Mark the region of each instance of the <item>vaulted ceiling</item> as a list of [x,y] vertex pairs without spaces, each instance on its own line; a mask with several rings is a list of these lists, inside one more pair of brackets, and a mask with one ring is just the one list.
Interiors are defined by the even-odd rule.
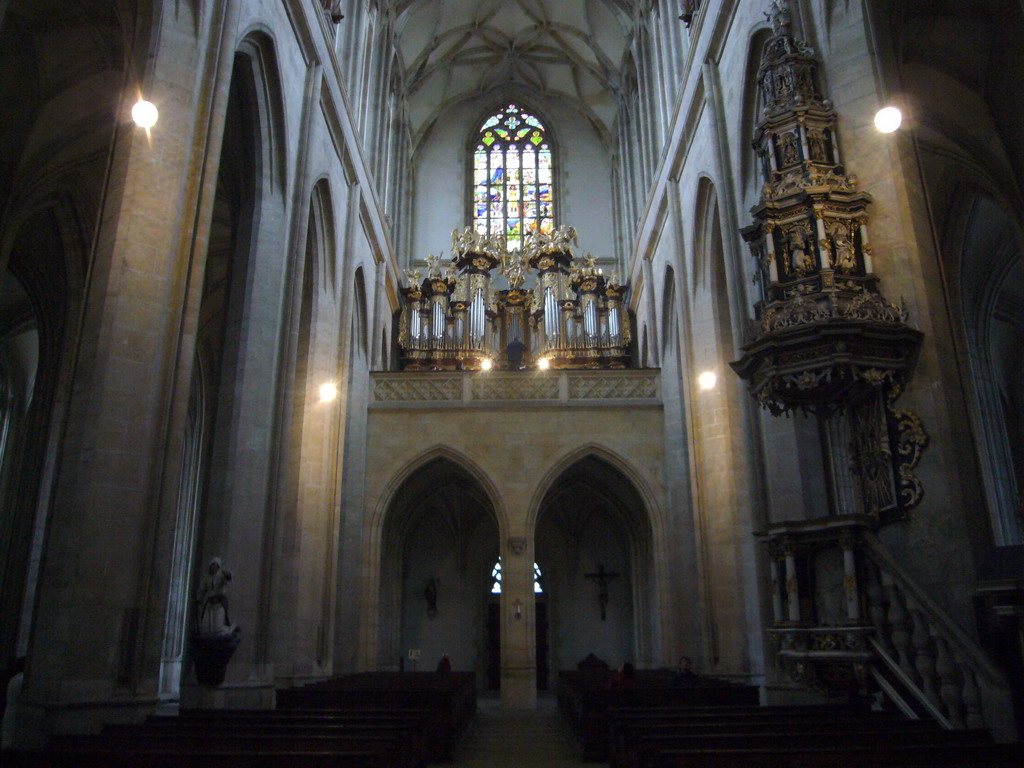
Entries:
[[633,33],[633,0],[407,0],[398,3],[398,44],[409,100],[409,113],[416,138],[422,137],[441,113],[458,102],[480,96],[506,85],[562,100],[581,112],[603,136],[607,134],[615,117],[625,61]]

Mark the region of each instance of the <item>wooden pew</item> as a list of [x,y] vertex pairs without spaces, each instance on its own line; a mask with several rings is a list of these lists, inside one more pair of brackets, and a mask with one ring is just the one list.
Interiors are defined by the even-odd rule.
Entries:
[[626,762],[616,764],[633,768],[654,768],[659,765],[660,754],[668,752],[702,750],[724,752],[743,748],[784,752],[794,746],[805,749],[847,750],[868,745],[874,750],[887,751],[912,747],[934,747],[942,745],[955,747],[972,746],[984,747],[993,743],[987,733],[977,732],[957,734],[936,728],[932,730],[898,731],[856,730],[794,734],[714,734],[708,735],[640,734],[637,742],[628,752],[629,758]]
[[293,730],[283,733],[249,733],[243,734],[232,732],[208,733],[127,731],[116,735],[104,734],[97,736],[62,737],[55,741],[52,748],[57,752],[81,752],[115,750],[124,754],[155,753],[177,754],[192,753],[223,753],[240,755],[261,754],[276,754],[286,759],[292,755],[304,753],[340,753],[351,752],[382,753],[386,758],[386,764],[395,768],[422,768],[421,755],[415,754],[410,746],[402,740],[399,734],[367,730],[329,735]]
[[13,765],[101,766],[105,767],[163,765],[170,767],[217,765],[269,765],[287,767],[334,765],[340,768],[424,768],[427,762],[426,727],[429,713],[425,710],[350,709],[333,712],[319,711],[311,713],[294,710],[282,713],[271,710],[185,710],[178,716],[150,716],[144,723],[107,725],[98,736],[57,736],[47,753],[13,757]]
[[292,709],[337,711],[353,708],[407,709],[418,708],[427,710],[426,741],[428,758],[435,761],[451,761],[455,747],[476,710],[476,682],[474,672],[381,673],[356,674],[292,689],[278,689],[277,694],[277,713]]
[[990,745],[942,745],[876,748],[870,745],[776,749],[717,749],[667,750],[659,753],[655,768],[722,768],[726,766],[742,766],[746,768],[1018,768],[1024,763],[1024,756],[1019,745],[994,744]]
[[626,708],[649,709],[670,708],[708,708],[717,709],[757,705],[759,697],[758,688],[712,679],[703,679],[701,685],[690,687],[671,687],[672,672],[661,670],[641,670],[636,673],[636,688],[609,690],[604,687],[609,676],[607,672],[561,672],[559,676],[558,695],[559,707],[581,747],[583,760],[587,762],[607,762],[609,758],[609,712]]
[[[228,732],[241,733],[252,731],[263,733],[280,733],[298,730],[305,734],[339,735],[346,730],[370,730],[392,733],[404,743],[419,765],[425,765],[429,757],[428,734],[431,713],[424,709],[394,709],[369,708],[363,709],[309,710],[216,710],[202,711],[184,710],[177,716],[151,716],[146,722],[147,727],[168,731],[224,733]],[[108,727],[116,732],[117,726]]]
[[934,723],[922,721],[895,721],[884,718],[860,718],[852,720],[815,719],[805,716],[788,720],[753,720],[746,722],[690,722],[676,719],[666,720],[621,719],[613,720],[610,726],[610,764],[612,768],[622,768],[638,763],[635,752],[658,740],[661,747],[666,745],[659,740],[692,737],[717,737],[738,747],[741,742],[752,742],[761,737],[771,738],[784,737],[795,741],[805,735],[813,737],[826,733],[829,738],[842,738],[844,734],[855,733],[862,738],[878,734],[884,739],[895,733],[901,738],[919,733],[928,735],[942,733]]
[[179,751],[172,753],[160,751],[143,751],[128,753],[119,750],[98,749],[85,751],[6,751],[2,753],[2,765],[8,768],[392,768],[385,750],[360,751],[354,750],[321,752],[307,751],[282,753],[268,752],[235,753],[223,751]]

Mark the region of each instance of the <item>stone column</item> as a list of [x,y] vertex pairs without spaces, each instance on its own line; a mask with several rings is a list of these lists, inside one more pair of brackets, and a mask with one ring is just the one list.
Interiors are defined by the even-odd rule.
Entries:
[[533,544],[526,536],[512,536],[505,543],[502,559],[501,631],[501,681],[502,707],[508,709],[531,709],[536,707],[535,610],[533,559]]
[[[23,746],[41,745],[47,734],[97,731],[102,722],[136,720],[156,702],[178,481],[199,295],[204,265],[207,215],[212,201],[221,136],[210,113],[226,100],[231,67],[230,52],[225,67],[217,45],[197,45],[190,21],[162,13],[152,46],[155,55],[139,89],[160,107],[160,120],[150,132],[134,126],[128,114],[137,93],[135,83],[125,88],[111,118],[110,154],[91,259],[86,309],[82,317],[59,476],[55,489],[37,596],[37,614],[28,653],[29,665],[21,702],[27,718],[19,729]],[[233,28],[238,3],[228,2],[213,10],[209,39],[216,41],[223,27]]]

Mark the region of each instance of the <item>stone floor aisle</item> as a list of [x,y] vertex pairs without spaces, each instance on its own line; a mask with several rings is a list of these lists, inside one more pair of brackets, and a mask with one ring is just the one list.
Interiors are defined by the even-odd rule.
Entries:
[[[478,712],[455,756],[454,768],[581,768],[584,764],[579,760],[578,753],[568,731],[565,727],[553,698],[545,697],[540,699],[537,710],[506,712],[500,708],[500,702],[495,699],[480,699]],[[588,764],[588,768],[603,768],[599,765]]]

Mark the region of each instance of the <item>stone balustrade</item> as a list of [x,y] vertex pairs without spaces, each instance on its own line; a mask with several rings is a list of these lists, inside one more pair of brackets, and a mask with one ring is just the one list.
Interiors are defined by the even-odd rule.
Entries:
[[948,728],[989,728],[1000,741],[1013,738],[1016,732],[1011,692],[1004,674],[988,655],[910,576],[892,554],[872,533],[864,531],[861,538],[869,617],[876,630],[870,644],[881,662],[890,667],[934,716]]
[[445,404],[455,407],[491,407],[497,404],[518,404],[572,406],[614,406],[661,405],[660,371],[651,369],[606,371],[484,372],[372,373],[372,409],[395,408]]
[[861,514],[774,524],[762,535],[769,548],[774,625],[769,631],[779,663],[792,680],[813,689],[857,691],[864,696],[877,687],[911,717],[924,712],[948,729],[990,729],[997,740],[1013,740],[1016,736],[1011,690],[1004,674],[977,642],[961,628],[919,584],[873,532],[869,519]]

